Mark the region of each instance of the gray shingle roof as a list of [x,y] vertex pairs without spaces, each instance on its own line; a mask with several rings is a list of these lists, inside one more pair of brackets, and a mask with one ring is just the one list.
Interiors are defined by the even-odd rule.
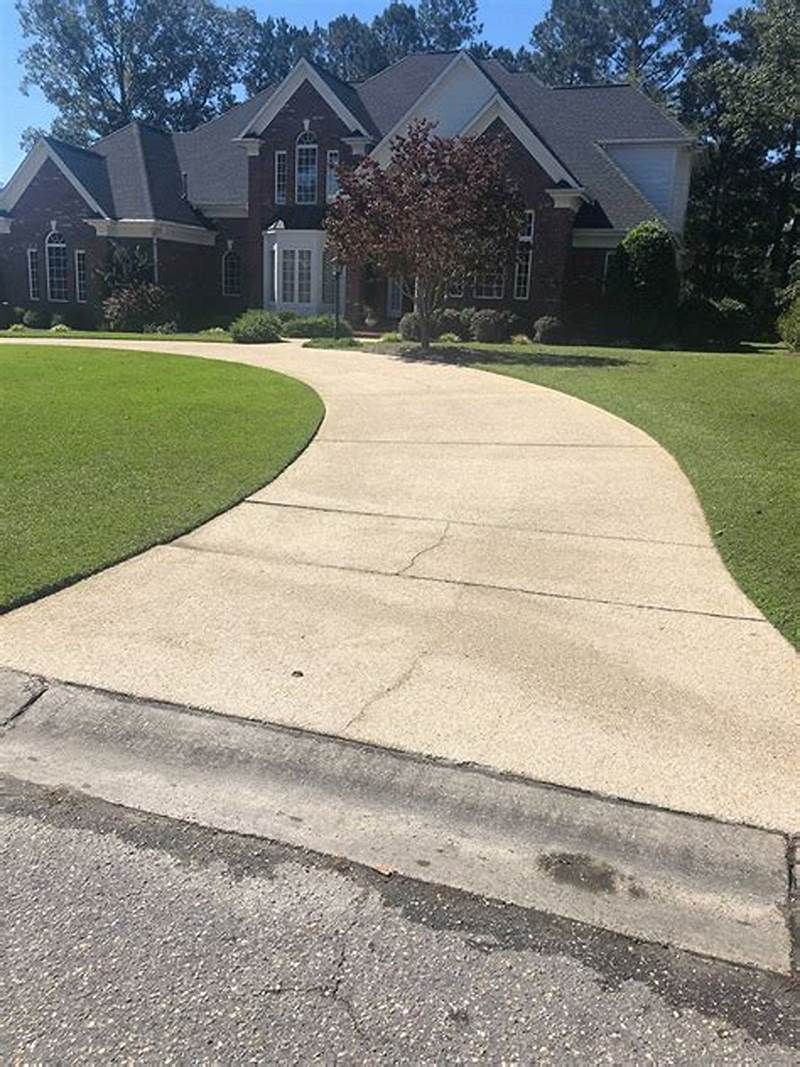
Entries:
[[[48,138],[48,143],[108,215],[118,218],[156,218],[183,223],[204,224],[191,204],[246,205],[248,193],[248,163],[246,153],[233,140],[243,134],[278,86],[269,87],[192,132],[170,134],[139,123],[131,123],[84,150]],[[640,91],[630,86],[546,87],[530,74],[510,72],[496,60],[479,61],[479,65],[501,95],[595,201],[581,209],[579,224],[625,229],[657,213],[654,207],[613,162],[601,144],[606,140],[690,138],[688,132]],[[350,85],[316,66],[325,83],[360,123],[365,132],[378,139],[390,131],[456,56],[454,52],[413,54],[362,82]],[[182,172],[187,174],[188,201],[182,197]]]
[[103,156],[92,150],[80,148],[47,136],[45,142],[81,184],[89,195],[95,200],[106,215],[113,216],[114,208],[112,192],[109,177]]
[[413,54],[395,63],[368,79],[355,85],[354,89],[371,118],[376,129],[382,136],[389,132],[418,99],[452,61],[456,53],[451,52]]

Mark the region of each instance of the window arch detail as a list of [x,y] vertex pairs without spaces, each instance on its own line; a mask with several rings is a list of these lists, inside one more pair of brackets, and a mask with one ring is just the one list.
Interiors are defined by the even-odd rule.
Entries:
[[241,257],[238,252],[230,249],[222,255],[222,295],[229,297],[237,297],[241,295],[243,274]]
[[67,269],[67,254],[66,243],[61,233],[56,230],[52,230],[45,239],[45,251],[48,300],[54,302],[66,302],[68,298]]
[[295,200],[297,204],[316,204],[318,199],[318,147],[316,139],[313,133],[306,129],[298,135],[295,147]]

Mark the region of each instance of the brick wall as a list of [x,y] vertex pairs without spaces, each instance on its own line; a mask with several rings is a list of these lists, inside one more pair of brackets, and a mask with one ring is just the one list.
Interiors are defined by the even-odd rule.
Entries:
[[[13,219],[9,234],[0,234],[0,299],[11,305],[35,308],[40,311],[47,327],[53,314],[60,314],[81,324],[86,323],[97,314],[101,292],[97,272],[103,266],[106,244],[84,220],[92,211],[52,160],[46,160],[13,209]],[[66,240],[68,302],[52,302],[48,300],[44,240],[52,228],[52,221]],[[87,259],[88,304],[76,303],[74,253],[76,249],[85,250]],[[27,249],[38,248],[39,261],[40,300],[30,301],[28,286]]]

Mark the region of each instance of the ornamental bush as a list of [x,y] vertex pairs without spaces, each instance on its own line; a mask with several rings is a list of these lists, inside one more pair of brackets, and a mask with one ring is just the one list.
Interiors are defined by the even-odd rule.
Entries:
[[560,319],[554,316],[546,315],[537,319],[534,324],[534,341],[538,343],[558,343],[563,341],[565,337],[565,329],[563,324]]
[[103,312],[105,323],[111,331],[142,332],[147,324],[173,322],[176,316],[171,295],[165,288],[147,281],[137,281],[114,291],[103,301]]
[[[287,337],[334,337],[336,330],[335,317],[323,314],[314,316],[297,316],[286,322],[282,329],[283,335]],[[352,336],[352,329],[346,319],[340,318],[339,323],[339,337]]]
[[418,314],[412,311],[407,313],[402,316],[399,322],[399,331],[403,340],[410,341],[420,341],[420,326]]
[[31,329],[38,329],[43,327],[43,317],[40,311],[31,308],[26,310],[23,315],[22,318],[23,325]]
[[471,322],[472,336],[477,342],[496,343],[507,341],[511,334],[512,326],[512,317],[509,313],[494,309],[482,309],[477,311],[472,315]]
[[443,308],[437,317],[436,328],[438,333],[453,333],[460,340],[468,340],[471,336],[471,319],[475,309]]
[[609,259],[606,286],[610,306],[617,330],[644,342],[657,343],[674,332],[679,286],[674,240],[664,224],[656,220],[648,220],[631,229]]
[[792,352],[800,352],[800,295],[793,300],[787,311],[780,318],[778,322],[778,331],[781,338]]
[[237,343],[249,344],[264,343],[273,343],[281,341],[281,323],[274,315],[263,310],[253,309],[245,312],[232,322],[230,329],[230,334],[233,341]]
[[444,332],[436,338],[437,341],[443,343],[459,343],[461,339],[458,334],[451,332]]

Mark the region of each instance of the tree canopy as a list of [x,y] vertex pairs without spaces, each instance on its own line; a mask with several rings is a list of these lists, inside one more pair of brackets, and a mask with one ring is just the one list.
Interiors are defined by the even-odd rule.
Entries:
[[800,204],[798,148],[800,77],[800,26],[796,0],[753,0],[716,26],[709,23],[710,0],[554,0],[530,34],[529,47],[497,47],[482,39],[476,0],[393,0],[369,23],[343,13],[324,25],[305,26],[211,0],[16,0],[26,45],[21,55],[24,89],[36,85],[58,112],[50,132],[82,145],[136,118],[173,130],[189,129],[229,107],[243,88],[249,95],[283,78],[303,55],[348,80],[361,80],[414,51],[468,49],[478,58],[497,57],[511,69],[532,71],[547,84],[582,84],[605,81],[629,80],[673,110],[706,146],[692,184],[686,236],[691,281],[709,297],[735,296],[774,314],[775,292],[785,286],[798,255]]
[[486,269],[486,264],[504,262],[517,241],[522,221],[522,201],[508,174],[506,147],[501,139],[444,138],[435,135],[432,123],[422,120],[412,123],[406,134],[393,140],[390,164],[385,169],[370,157],[365,157],[355,169],[340,168],[340,195],[330,206],[325,222],[329,244],[335,256],[345,264],[360,264],[368,250],[370,262],[378,269],[414,285],[413,293],[423,347],[429,343],[434,316],[442,305],[448,284]]

